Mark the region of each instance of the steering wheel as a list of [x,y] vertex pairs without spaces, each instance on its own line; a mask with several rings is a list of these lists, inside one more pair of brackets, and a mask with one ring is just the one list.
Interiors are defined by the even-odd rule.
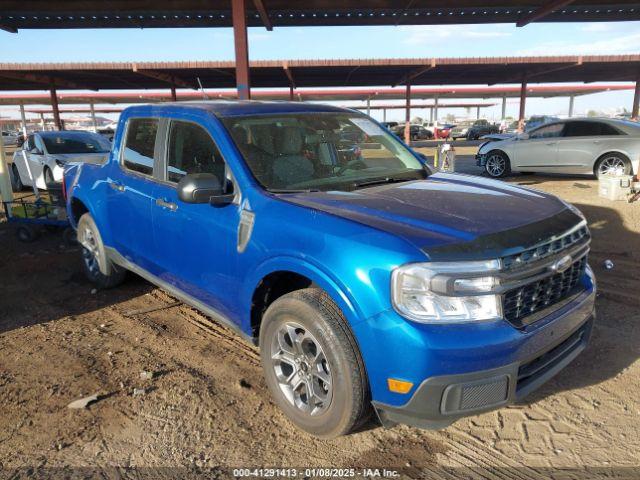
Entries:
[[337,171],[337,175],[343,175],[348,170],[359,170],[364,169],[368,167],[366,163],[361,159],[354,159],[349,161]]

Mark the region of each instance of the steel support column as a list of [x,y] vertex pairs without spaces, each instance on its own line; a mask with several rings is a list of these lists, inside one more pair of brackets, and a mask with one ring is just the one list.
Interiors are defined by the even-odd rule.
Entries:
[[507,96],[505,94],[502,99],[502,110],[501,119],[505,119],[506,117],[506,116]]
[[55,86],[51,86],[50,91],[50,95],[53,114],[54,121],[55,125],[58,130],[63,130],[63,126],[60,117],[59,107],[58,103],[57,92]]
[[477,108],[476,116],[476,119],[480,119],[480,108],[479,106],[475,108]]
[[385,108],[383,108],[383,122],[386,122],[387,116],[387,109]]
[[640,118],[639,114],[640,104],[640,75],[636,81],[633,103],[631,117],[634,120],[639,120]]
[[371,104],[370,102],[371,100],[369,96],[366,101],[367,108],[366,112],[368,117],[369,115],[370,117],[370,112]]
[[405,126],[404,135],[405,141],[408,145],[411,139],[410,136],[410,126],[411,104],[411,84],[408,82],[406,85],[406,91],[405,120]]
[[27,128],[25,111],[23,102],[20,102],[20,108],[21,122],[22,132],[25,139],[26,139],[27,133]]
[[519,110],[518,125],[518,129],[520,132],[524,131],[524,127],[526,107],[526,101],[527,81],[523,80],[521,85],[520,100]]
[[569,98],[569,103],[568,116],[569,118],[573,117],[574,109],[574,103],[575,97],[574,95],[570,95]]
[[289,99],[290,101],[294,101],[294,89],[293,85],[290,85],[289,90]]
[[438,120],[438,115],[439,99],[437,95],[434,98],[434,121],[437,122]]
[[4,144],[3,139],[1,134],[0,137],[0,195],[3,202],[9,202],[13,200],[13,194],[9,170],[4,148]]
[[236,82],[238,99],[243,100],[251,99],[250,85],[247,29],[246,18],[246,9],[245,0],[232,0],[232,15],[234,35],[236,70]]
[[97,123],[94,105],[94,103],[92,100],[90,103],[90,111],[93,128],[94,132],[98,133],[97,132]]
[[174,102],[178,101],[177,100],[176,86],[174,85],[172,85],[170,89],[171,93],[171,100]]
[[41,130],[42,129],[44,132],[45,128],[45,120],[44,113],[40,113]]

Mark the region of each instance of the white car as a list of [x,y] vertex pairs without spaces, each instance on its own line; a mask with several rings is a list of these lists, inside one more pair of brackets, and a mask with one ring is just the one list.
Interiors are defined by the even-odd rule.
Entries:
[[70,161],[98,163],[103,162],[107,157],[111,148],[110,142],[103,136],[95,133],[82,131],[43,131],[28,135],[22,149],[15,152],[11,169],[13,189],[20,192],[26,185],[46,190],[47,184],[58,183],[62,181],[63,170],[64,164]]
[[511,172],[530,172],[576,174],[594,174],[598,176],[603,174],[632,175],[638,173],[640,158],[640,123],[616,119],[584,118],[557,121],[540,126],[526,133],[518,134],[510,138],[489,141],[481,145],[476,156],[477,164],[483,167],[488,175],[495,178],[503,177]]

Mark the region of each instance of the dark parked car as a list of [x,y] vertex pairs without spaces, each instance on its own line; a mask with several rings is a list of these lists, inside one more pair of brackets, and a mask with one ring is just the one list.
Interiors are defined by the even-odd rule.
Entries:
[[[421,125],[410,125],[410,138],[412,141],[427,140],[432,139],[433,135],[431,132]],[[396,135],[402,139],[404,139],[405,125],[401,125],[403,124],[397,126],[392,130]]]

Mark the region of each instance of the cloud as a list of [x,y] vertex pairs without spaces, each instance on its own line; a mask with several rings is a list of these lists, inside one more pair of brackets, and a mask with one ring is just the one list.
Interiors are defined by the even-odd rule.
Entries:
[[589,42],[569,42],[557,41],[539,43],[534,47],[517,52],[518,55],[581,55],[620,54],[637,53],[640,49],[640,32],[616,37],[609,37]]
[[613,25],[606,23],[591,23],[584,25],[581,29],[583,32],[594,33],[608,32],[614,30]]
[[482,26],[477,27],[465,25],[448,25],[444,26],[401,26],[399,30],[406,34],[401,43],[412,45],[433,44],[434,39],[477,39],[475,40],[501,38],[511,36],[510,32],[503,31],[498,27],[492,24],[489,28]]

